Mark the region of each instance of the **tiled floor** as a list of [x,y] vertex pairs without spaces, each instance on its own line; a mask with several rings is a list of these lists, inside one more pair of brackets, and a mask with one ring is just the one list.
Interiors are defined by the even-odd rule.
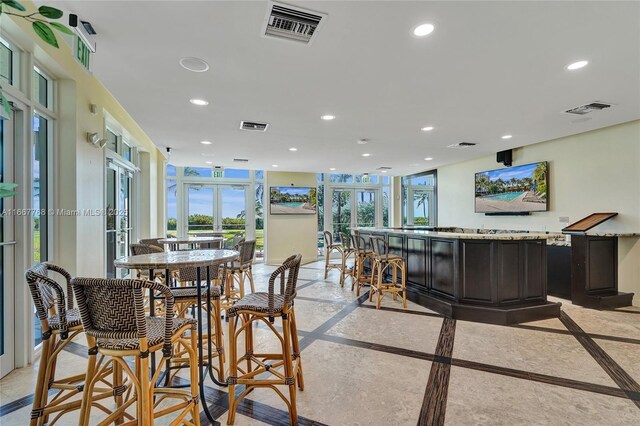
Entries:
[[[564,317],[507,327],[449,320],[412,303],[403,311],[400,303],[385,298],[382,310],[374,310],[368,301],[359,302],[348,284],[344,289],[337,285],[339,275],[333,270],[325,281],[320,262],[301,268],[296,310],[305,376],[305,391],[297,393],[300,424],[359,425],[393,425],[438,424],[463,425],[472,424],[509,425],[532,424],[569,425],[639,425],[640,419],[640,308],[627,308],[616,311],[595,311],[576,307],[562,299]],[[37,368],[27,368],[15,371],[0,381],[0,425],[22,425],[28,422]],[[287,422],[286,407],[275,393],[267,389],[258,389],[251,393],[239,407],[236,425],[282,424]],[[81,339],[61,356],[60,367],[65,374],[83,369],[86,359],[84,343]],[[208,382],[207,396],[211,409],[221,423],[226,424],[226,390]],[[257,265],[254,273],[258,290],[264,290],[273,267]],[[274,343],[265,327],[258,327],[256,341],[266,346]],[[71,412],[59,421],[60,426],[77,424],[77,412]],[[156,424],[166,424],[169,420],[163,419]]]

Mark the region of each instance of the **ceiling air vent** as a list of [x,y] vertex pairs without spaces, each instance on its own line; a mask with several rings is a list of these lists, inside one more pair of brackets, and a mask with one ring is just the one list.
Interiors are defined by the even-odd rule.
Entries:
[[263,123],[248,121],[241,121],[240,128],[241,130],[252,131],[256,131],[265,132],[267,129],[269,125],[268,123]]
[[584,115],[589,113],[593,111],[598,111],[612,106],[612,104],[603,103],[601,102],[594,102],[592,103],[572,108],[563,112],[567,113],[579,115]]
[[375,170],[390,170],[393,168],[386,166],[382,166],[380,167],[379,167]]
[[236,158],[234,158],[233,161],[236,162],[240,162],[245,163],[249,161],[248,159]]
[[465,148],[472,147],[476,145],[476,143],[466,142],[461,142],[447,146],[450,148]]
[[266,18],[262,29],[265,36],[285,39],[308,44],[312,41],[312,37],[317,31],[321,24],[326,19],[326,15],[321,13],[301,8],[274,2],[269,2]]

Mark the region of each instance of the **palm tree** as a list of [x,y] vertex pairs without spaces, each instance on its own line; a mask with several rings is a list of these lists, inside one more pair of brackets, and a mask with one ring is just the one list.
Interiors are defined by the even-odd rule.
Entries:
[[[417,201],[418,199],[417,207],[420,207],[422,204],[423,210],[423,215],[428,225],[428,219],[426,209],[428,202],[428,194],[425,192],[419,192],[417,195]],[[416,199],[414,194],[414,200]]]

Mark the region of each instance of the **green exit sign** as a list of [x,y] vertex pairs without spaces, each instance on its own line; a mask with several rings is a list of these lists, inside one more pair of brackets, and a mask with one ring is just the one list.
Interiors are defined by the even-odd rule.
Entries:
[[220,169],[214,169],[213,172],[213,178],[223,178],[224,170]]
[[363,175],[361,179],[361,183],[370,183],[370,176],[366,175]]
[[76,37],[76,44],[75,55],[76,59],[80,62],[87,71],[91,72],[90,62],[91,56],[91,51],[82,40],[78,37]]

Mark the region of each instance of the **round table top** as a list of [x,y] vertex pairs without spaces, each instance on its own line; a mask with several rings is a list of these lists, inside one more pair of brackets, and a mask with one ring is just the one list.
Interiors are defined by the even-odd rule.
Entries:
[[164,238],[158,239],[158,242],[162,244],[182,244],[205,243],[210,243],[220,241],[224,241],[225,239],[224,237],[212,236],[203,237],[199,237],[189,236],[191,237],[169,238]]
[[239,251],[220,249],[209,249],[207,250],[189,250],[146,254],[122,257],[115,260],[114,265],[119,268],[138,269],[168,269],[173,270],[186,267],[199,267],[217,264],[235,259],[239,255]]

